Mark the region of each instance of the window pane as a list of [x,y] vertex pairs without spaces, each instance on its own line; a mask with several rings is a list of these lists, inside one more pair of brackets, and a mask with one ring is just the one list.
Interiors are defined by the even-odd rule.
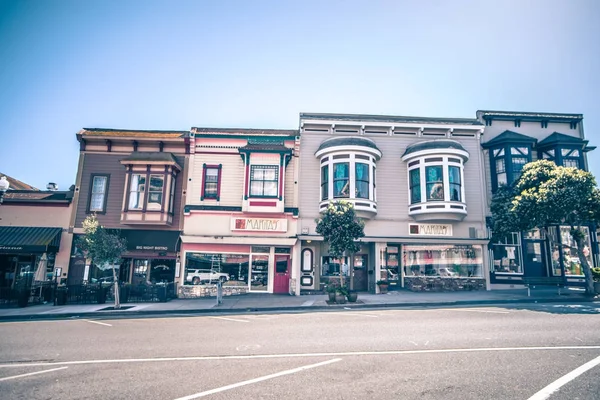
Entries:
[[505,161],[502,157],[502,159],[496,159],[496,172],[497,174],[504,173],[505,171]]
[[420,174],[420,169],[417,168],[410,171],[409,175],[411,192],[411,204],[417,203],[421,202],[421,197]]
[[564,159],[563,160],[563,166],[566,167],[570,167],[579,168],[579,161],[578,159],[566,158]]
[[149,189],[147,209],[150,210],[160,210],[162,205],[163,192],[164,176],[162,175],[150,175],[150,184]]
[[[437,276],[445,278],[470,277],[483,277],[483,260],[482,247],[479,245],[407,245],[402,247],[403,252],[402,257],[405,270],[405,282],[410,287],[412,282],[419,283],[419,276]],[[444,281],[439,284],[446,284]],[[450,282],[446,283],[451,286]]]
[[104,209],[104,194],[92,194],[92,196],[90,206],[90,211],[103,211]]
[[349,163],[338,163],[334,165],[334,197],[349,197]]
[[129,209],[142,209],[144,205],[144,200],[146,179],[145,175],[137,174],[133,174],[131,178],[130,191]]
[[267,196],[276,197],[278,194],[278,166],[272,165],[255,165],[251,167],[250,196]]
[[443,166],[430,166],[426,168],[426,177],[427,183],[426,187],[427,193],[427,200],[444,200],[443,173]]
[[219,168],[206,168],[204,175],[204,190],[203,197],[206,198],[217,199],[218,186]]
[[93,179],[91,198],[90,205],[90,211],[104,211],[104,202],[107,180],[107,176],[95,176]]
[[502,185],[506,185],[507,183],[507,177],[506,173],[500,173],[498,174],[497,175],[497,180],[498,186]]
[[356,198],[364,198],[369,199],[369,165],[362,163],[355,163],[355,170],[356,180],[355,184],[356,188]]
[[264,195],[267,196],[277,196],[277,182],[265,181],[264,186]]
[[562,156],[566,156],[570,154],[569,153],[573,150],[569,149],[561,149],[561,154]]
[[524,165],[528,162],[527,158],[521,157],[512,157],[513,181],[514,182],[515,182],[519,179]]
[[172,176],[171,181],[170,195],[169,212],[172,213],[173,213],[174,209],[174,205],[175,187],[175,178],[173,177]]
[[329,167],[330,166],[326,165],[321,168],[321,200],[325,200],[328,199],[328,185],[329,171]]
[[451,201],[461,201],[461,184],[460,169],[457,167],[450,166],[449,169],[450,194]]

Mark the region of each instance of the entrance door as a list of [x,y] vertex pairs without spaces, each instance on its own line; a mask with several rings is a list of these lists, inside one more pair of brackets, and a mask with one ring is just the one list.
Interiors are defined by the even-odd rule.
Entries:
[[367,267],[368,255],[357,255],[354,257],[353,276],[353,287],[355,291],[367,291],[368,287]]
[[289,280],[290,276],[289,255],[275,255],[275,271],[273,291],[275,293],[289,293]]
[[545,242],[542,240],[523,239],[524,255],[524,276],[533,277],[538,277],[549,276],[545,264]]

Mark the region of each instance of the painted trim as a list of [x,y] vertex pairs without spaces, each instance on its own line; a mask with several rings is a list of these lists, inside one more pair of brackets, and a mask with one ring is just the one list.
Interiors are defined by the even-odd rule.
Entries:
[[260,206],[271,207],[275,207],[277,204],[277,202],[264,202],[250,201],[249,204],[251,206]]
[[[253,139],[257,137],[262,137],[267,135],[251,135],[222,134],[214,133],[210,134],[194,132],[190,135],[195,138],[220,138],[227,139],[225,138],[244,139],[248,140]],[[268,135],[271,138],[275,139],[290,140],[295,140],[297,135],[290,135],[292,136],[286,135]]]
[[[221,178],[222,164],[208,164],[204,163],[202,173],[202,188],[200,200],[202,201],[207,200],[213,200],[220,201],[220,194]],[[216,197],[206,196],[205,192],[206,186],[206,174],[208,169],[218,169],[217,178],[217,190]]]

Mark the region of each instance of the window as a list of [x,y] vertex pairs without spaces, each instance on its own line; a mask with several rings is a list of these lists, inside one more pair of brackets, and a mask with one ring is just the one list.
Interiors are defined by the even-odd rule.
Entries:
[[429,166],[425,168],[426,174],[426,184],[427,200],[440,201],[444,200],[443,168],[443,166]]
[[512,182],[516,182],[520,179],[521,172],[525,164],[527,164],[528,160],[527,158],[523,157],[512,157]]
[[334,174],[333,178],[334,198],[345,198],[349,197],[350,190],[349,185],[350,184],[349,177],[349,163],[335,163],[334,166]]
[[522,249],[520,235],[518,232],[514,232],[496,243],[492,243],[491,247],[493,255],[493,263],[492,272],[497,273],[504,273],[523,274],[523,260],[521,250]]
[[169,213],[173,214],[174,212],[174,205],[175,189],[176,179],[175,181],[175,176],[172,176],[171,179],[170,198],[169,209]]
[[579,159],[565,158],[563,160],[563,165],[564,167],[568,167],[579,168]]
[[219,178],[220,172],[220,168],[218,167],[205,166],[204,170],[203,185],[203,195],[201,200],[208,199],[218,199]]
[[507,184],[507,177],[505,163],[505,159],[503,158],[499,158],[501,159],[496,159],[496,172],[497,182],[498,186]]
[[579,159],[580,155],[579,150],[575,149],[561,149],[562,163],[563,167],[569,167],[580,168],[580,164]]
[[148,199],[147,210],[162,210],[163,198],[164,175],[160,175],[150,174],[150,181]]
[[409,175],[410,177],[411,204],[413,204],[421,202],[421,192],[420,175],[420,171],[418,168],[410,171]]
[[519,180],[523,166],[531,161],[530,147],[528,146],[518,145],[520,146],[511,146],[493,149],[490,152],[491,157],[492,175],[492,188],[494,192],[500,185],[511,185]]
[[327,200],[329,196],[328,186],[329,182],[329,167],[330,166],[326,165],[322,167],[321,168],[321,200]]
[[449,175],[450,197],[450,201],[461,201],[461,183],[460,168],[455,166],[449,166]]
[[276,197],[278,194],[278,165],[266,166],[254,165],[251,167],[250,188],[250,196]]
[[132,174],[131,177],[130,189],[129,198],[129,209],[135,210],[139,210],[143,209],[145,200],[146,176],[141,174]]
[[348,257],[344,257],[340,260],[340,259],[328,256],[322,257],[322,261],[321,276],[339,276],[341,271],[346,277],[349,272],[348,261]]
[[186,252],[185,259],[184,285],[214,285],[220,280],[224,286],[235,286],[247,289],[249,280],[249,266],[250,254],[212,253]]
[[483,265],[482,246],[478,245],[453,245],[406,245],[401,248],[403,252],[402,256],[405,273],[405,284],[410,287],[411,283],[411,279],[416,280],[421,276],[436,276],[444,278],[473,277],[483,277]]
[[369,199],[369,165],[362,163],[355,163],[356,187],[356,198],[362,198]]
[[92,180],[91,185],[89,205],[88,208],[90,212],[105,212],[107,192],[108,188],[108,175],[92,175]]

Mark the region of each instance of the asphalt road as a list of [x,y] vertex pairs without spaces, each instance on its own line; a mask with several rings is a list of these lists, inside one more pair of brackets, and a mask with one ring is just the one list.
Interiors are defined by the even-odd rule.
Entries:
[[42,321],[0,323],[0,398],[9,399],[303,399],[600,399],[600,303],[522,306],[395,310],[340,310],[333,312],[211,315],[192,317]]

